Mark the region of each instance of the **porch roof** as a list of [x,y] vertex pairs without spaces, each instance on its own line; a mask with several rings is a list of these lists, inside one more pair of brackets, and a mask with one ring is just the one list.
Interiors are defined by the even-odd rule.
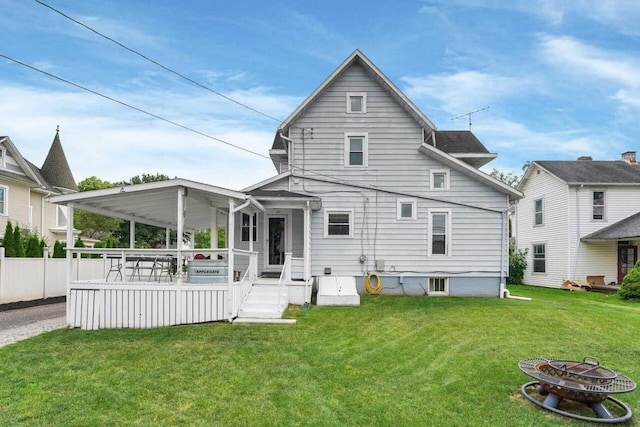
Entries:
[[188,180],[177,179],[117,187],[50,197],[50,202],[62,205],[71,205],[76,209],[156,226],[177,229],[178,213],[178,198],[184,190],[184,230],[195,230],[211,227],[211,218],[217,209],[228,211],[230,199],[237,206],[247,202],[251,202],[245,209],[250,212],[263,209],[260,204],[247,194],[236,191]]
[[312,210],[318,210],[321,206],[321,199],[315,196],[292,192],[284,190],[253,190],[248,192],[248,194],[260,202],[267,204],[283,204],[290,205],[295,204],[304,205],[309,201]]
[[602,229],[581,238],[582,241],[592,242],[597,241],[628,240],[640,238],[640,212],[639,212]]

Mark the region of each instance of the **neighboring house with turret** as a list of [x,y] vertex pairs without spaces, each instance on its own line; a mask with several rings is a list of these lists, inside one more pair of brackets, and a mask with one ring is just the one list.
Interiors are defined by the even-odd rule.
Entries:
[[40,168],[25,159],[8,136],[0,136],[0,233],[4,233],[7,221],[36,233],[51,247],[56,240],[66,241],[66,210],[46,200],[51,196],[77,192],[78,188],[69,166],[63,149],[60,140],[59,132],[57,130],[54,138],[44,163]]

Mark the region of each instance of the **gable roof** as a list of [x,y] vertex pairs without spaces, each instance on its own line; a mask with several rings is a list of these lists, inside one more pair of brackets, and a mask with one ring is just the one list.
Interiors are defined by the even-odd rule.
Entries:
[[281,132],[286,134],[290,125],[302,115],[324,92],[327,88],[341,76],[345,70],[355,64],[359,65],[391,95],[399,104],[403,108],[425,129],[435,130],[435,125],[403,94],[372,62],[360,51],[356,49],[336,70],[325,79],[323,83],[314,90],[293,112],[283,121],[278,130],[278,136]]
[[[32,164],[25,159],[8,136],[0,136],[0,143],[5,147],[7,151],[16,162],[24,175],[23,181],[25,178],[40,187],[46,187],[40,174],[35,172],[34,171],[31,166]],[[8,171],[7,174],[19,177],[19,175],[12,171]]]
[[[606,161],[578,160],[576,161],[534,161],[531,166],[536,165],[569,185],[578,185],[582,184],[599,185],[640,185],[640,165],[630,164],[624,161]],[[522,185],[529,177],[535,167],[529,167],[520,184]]]
[[59,131],[57,131],[47,156],[40,170],[42,175],[50,186],[63,193],[70,192],[77,192],[78,188],[72,174],[59,138]]
[[615,223],[581,238],[582,241],[597,241],[620,240],[630,240],[640,237],[640,212],[639,212]]

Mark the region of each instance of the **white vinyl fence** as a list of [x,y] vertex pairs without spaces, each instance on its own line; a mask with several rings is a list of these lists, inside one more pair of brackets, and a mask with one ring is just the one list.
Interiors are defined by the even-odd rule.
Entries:
[[[44,258],[5,258],[4,253],[4,248],[0,247],[0,304],[4,304],[23,301],[30,301],[47,298],[65,296],[67,285],[67,269],[66,258],[48,258],[46,253]],[[77,276],[76,280],[86,280],[104,277],[110,268],[106,259],[82,259],[73,261],[78,263],[75,270]]]

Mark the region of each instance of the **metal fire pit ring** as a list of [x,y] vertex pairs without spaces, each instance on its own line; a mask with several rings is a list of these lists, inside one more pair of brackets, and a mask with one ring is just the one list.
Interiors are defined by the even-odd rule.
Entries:
[[[636,384],[625,376],[600,366],[596,358],[586,356],[582,362],[557,359],[533,358],[520,361],[518,365],[522,372],[538,381],[531,382],[522,386],[522,395],[540,407],[565,416],[585,421],[608,423],[616,423],[623,422],[631,418],[631,410],[621,402],[607,395],[611,394],[631,392],[636,389]],[[601,418],[585,417],[564,411],[558,408],[563,398],[588,405]],[[606,400],[623,409],[625,415],[615,418],[603,404]],[[544,403],[529,395],[526,389],[534,384],[540,394],[546,396]]]
[[533,381],[524,384],[521,388],[521,394],[528,400],[540,407],[554,413],[578,420],[590,422],[612,424],[626,422],[632,418],[632,412],[630,408],[621,401],[611,397],[607,397],[606,400],[616,405],[624,411],[624,415],[614,418],[602,403],[595,403],[591,405],[592,408],[600,418],[590,417],[580,415],[561,410],[557,407],[561,399],[549,399],[554,396],[550,393],[544,401],[540,401],[531,396],[526,389],[533,386],[539,387],[539,381]]

